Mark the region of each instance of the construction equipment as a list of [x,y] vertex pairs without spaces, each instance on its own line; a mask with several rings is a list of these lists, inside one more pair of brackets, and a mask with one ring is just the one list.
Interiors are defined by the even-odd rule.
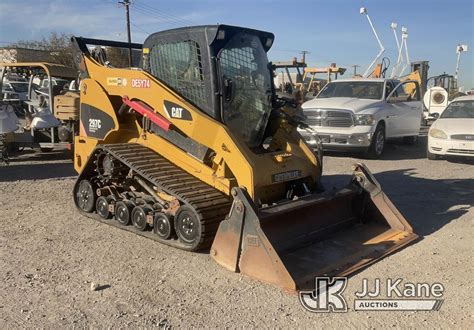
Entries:
[[[79,93],[68,89],[69,84],[77,78],[77,70],[58,64],[37,62],[25,63],[0,63],[0,91],[6,75],[20,74],[29,78],[28,84],[25,81],[27,91],[24,97],[11,98],[12,93],[2,93],[0,100],[0,134],[4,135],[3,148],[15,150],[22,147],[40,148],[44,150],[50,150],[54,148],[70,148],[79,114]],[[40,82],[38,86],[34,81]]]
[[[191,251],[210,248],[211,257],[226,268],[275,285],[289,291],[310,288],[316,275],[346,275],[372,263],[413,241],[417,237],[408,223],[383,192],[377,182],[364,165],[355,165],[352,178],[346,187],[323,192],[321,188],[321,154],[312,150],[297,131],[298,126],[305,127],[290,102],[276,97],[267,52],[273,44],[274,34],[246,28],[224,25],[179,28],[149,35],[143,45],[81,38],[72,38],[80,52],[81,92],[80,134],[76,138],[74,165],[79,174],[73,193],[76,206],[82,214],[178,248]],[[141,67],[115,68],[101,64],[91,56],[88,45],[142,49]]]
[[[348,69],[337,66],[336,63],[332,63],[329,67],[322,68],[310,67],[304,69],[304,73],[303,78],[301,83],[296,83],[296,88],[303,91],[305,94],[309,93],[313,96],[316,96],[319,92],[325,85],[333,80],[338,78],[338,75],[343,75]],[[326,77],[322,79],[318,79],[317,76],[319,74],[324,74]]]
[[456,98],[465,94],[459,91],[457,79],[453,75],[445,74],[431,77],[426,82],[427,89],[423,97],[423,102],[425,110],[425,119],[428,125],[433,121],[445,110],[449,103],[451,101]]
[[380,39],[372,21],[369,15],[368,16],[368,11],[366,7],[361,7],[360,9],[360,13],[361,15],[365,15],[368,21],[380,49],[376,56],[373,60],[369,65],[366,70],[362,76],[363,77],[370,77],[371,75],[371,70],[372,68],[377,62],[381,57],[385,51],[385,49]]
[[[308,65],[303,61],[298,61],[296,57],[289,61],[278,61],[272,63],[275,74],[275,83],[277,91],[288,95],[292,95],[294,91],[297,84],[302,82],[304,78],[300,69],[305,69]],[[295,69],[297,72],[290,72],[291,69]],[[282,71],[278,72],[278,70],[283,70],[284,68],[285,72]]]
[[[276,62],[272,63],[273,69],[277,74],[279,85],[276,90],[285,96],[288,95],[293,95],[293,91],[302,91],[306,100],[315,97],[323,87],[334,79],[337,79],[339,75],[343,75],[347,69],[336,65],[336,63],[332,63],[329,67],[320,68],[314,67],[307,67],[307,64],[303,62],[298,62],[295,57],[292,62]],[[277,69],[285,69],[286,75],[283,74],[283,72],[277,73]],[[296,68],[296,72],[292,74],[289,69]],[[325,75],[325,78],[318,78],[318,75]],[[303,74],[301,74],[300,68],[303,68]]]

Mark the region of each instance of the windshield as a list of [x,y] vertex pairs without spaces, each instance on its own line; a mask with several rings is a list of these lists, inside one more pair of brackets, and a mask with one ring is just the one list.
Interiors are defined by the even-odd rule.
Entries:
[[224,92],[223,113],[223,120],[230,127],[232,131],[242,136],[250,147],[258,146],[261,142],[271,108],[271,77],[266,54],[259,38],[253,34],[239,33],[233,37],[219,53],[220,73],[222,77],[222,88]]
[[448,106],[443,112],[440,118],[459,118],[457,119],[463,118],[470,119],[474,118],[474,101],[470,100],[468,101],[459,101],[453,102],[450,104]]
[[383,89],[383,82],[353,81],[347,81],[343,82],[332,82],[327,84],[319,94],[316,98],[322,98],[343,97],[363,99],[382,99]]
[[20,93],[24,93],[28,91],[28,83],[14,83],[12,82],[10,83],[12,87],[15,91]]

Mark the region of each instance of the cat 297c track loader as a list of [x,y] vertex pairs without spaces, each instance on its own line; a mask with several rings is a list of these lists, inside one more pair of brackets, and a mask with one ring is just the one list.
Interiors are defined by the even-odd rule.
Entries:
[[[312,151],[296,130],[299,125],[304,125],[290,101],[277,98],[273,86],[272,70],[266,55],[274,40],[274,34],[235,26],[219,25],[180,28],[151,34],[142,45],[81,38],[72,38],[80,52],[80,133],[75,140],[75,168],[80,174],[74,189],[75,204],[83,214],[175,247],[192,251],[209,248],[212,258],[225,267],[290,291],[311,288],[317,275],[335,276],[349,274],[399,249],[417,237],[408,223],[381,190],[380,186],[364,165],[355,165],[352,179],[347,186],[338,190],[324,192],[320,183],[322,166],[320,153]],[[112,47],[128,48],[139,60],[135,67],[117,68],[111,66],[106,53]],[[102,45],[92,52],[88,45]]]

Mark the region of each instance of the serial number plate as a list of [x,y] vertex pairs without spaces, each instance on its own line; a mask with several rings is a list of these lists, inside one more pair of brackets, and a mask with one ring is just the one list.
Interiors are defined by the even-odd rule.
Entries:
[[297,170],[293,171],[291,171],[274,174],[272,176],[272,181],[275,182],[279,182],[292,180],[300,177],[301,175],[301,171]]

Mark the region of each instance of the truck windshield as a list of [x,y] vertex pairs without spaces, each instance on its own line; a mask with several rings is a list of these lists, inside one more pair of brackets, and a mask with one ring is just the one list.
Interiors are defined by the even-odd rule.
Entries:
[[219,55],[220,70],[224,100],[223,105],[223,120],[235,134],[241,135],[250,147],[257,147],[261,142],[271,108],[271,74],[269,69],[267,56],[260,40],[257,36],[245,33],[238,33],[230,39],[228,43],[220,50]]
[[327,84],[319,94],[316,98],[322,98],[343,97],[363,99],[382,99],[383,91],[383,82],[355,81],[346,81],[342,82],[332,82]]
[[458,101],[450,104],[443,112],[440,118],[449,118],[468,119],[466,118],[474,119],[474,101]]

